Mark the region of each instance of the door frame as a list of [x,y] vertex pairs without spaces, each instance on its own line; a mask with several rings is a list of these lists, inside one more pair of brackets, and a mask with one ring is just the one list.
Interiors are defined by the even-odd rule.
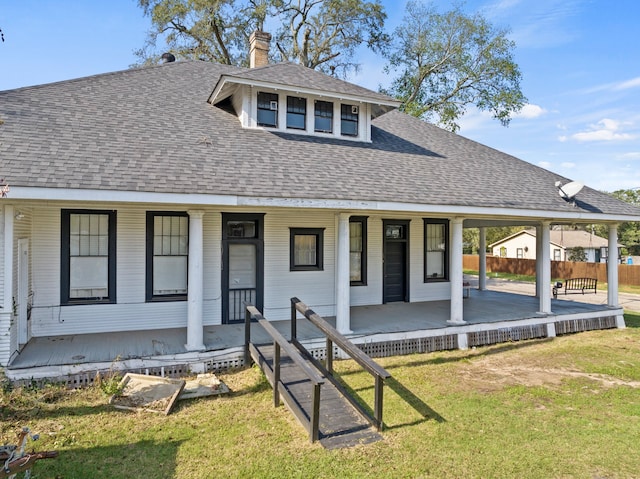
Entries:
[[[222,213],[222,254],[221,277],[222,305],[222,324],[229,324],[240,323],[245,319],[229,321],[229,291],[230,293],[228,268],[229,260],[229,244],[253,244],[256,248],[256,304],[254,305],[259,311],[263,312],[264,294],[264,217],[265,213]],[[229,236],[227,226],[228,221],[254,221],[256,230],[255,236],[251,238],[237,237]]]
[[[387,251],[387,242],[395,242],[404,244],[405,252],[405,261],[404,270],[405,276],[404,297],[403,301],[408,302],[410,297],[409,293],[410,287],[410,244],[409,240],[410,236],[410,220],[401,220],[383,219],[382,238],[383,245],[382,266],[382,274],[383,278],[382,287],[382,304],[387,304],[385,293],[386,289],[385,268],[385,263]],[[389,239],[386,235],[387,226],[396,224],[404,226],[405,232],[405,237],[401,239]]]

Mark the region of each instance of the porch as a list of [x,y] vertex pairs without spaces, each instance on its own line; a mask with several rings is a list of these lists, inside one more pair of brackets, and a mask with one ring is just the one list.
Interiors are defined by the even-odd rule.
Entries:
[[[623,327],[623,307],[611,308],[607,306],[606,293],[562,297],[552,300],[552,314],[538,314],[540,302],[535,295],[535,284],[503,283],[492,281],[486,290],[472,289],[470,297],[464,300],[463,324],[452,325],[446,322],[450,317],[450,301],[403,303],[351,307],[351,333],[346,336],[372,356],[380,356],[470,347],[507,341],[545,337],[553,337],[557,334],[595,329]],[[34,338],[14,357],[6,371],[7,376],[15,381],[47,378],[66,381],[72,387],[92,382],[96,372],[112,369],[135,370],[158,375],[176,376],[190,372],[204,372],[243,365],[244,324],[205,326],[204,333],[205,351],[191,352],[186,350],[187,330],[183,328],[41,337]],[[298,320],[298,338],[320,358],[325,354],[324,338],[307,320]],[[254,343],[269,342],[269,336],[256,324],[252,324],[251,338]],[[274,326],[286,337],[290,337],[290,321],[273,321]],[[326,318],[334,325],[336,318]]]

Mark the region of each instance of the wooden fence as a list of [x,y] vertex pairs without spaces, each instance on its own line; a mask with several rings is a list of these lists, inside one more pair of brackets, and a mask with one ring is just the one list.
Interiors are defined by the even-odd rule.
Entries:
[[[551,279],[565,279],[581,277],[597,278],[599,283],[607,283],[607,265],[603,263],[557,261],[551,261]],[[498,272],[536,276],[536,260],[526,259],[503,258],[494,256],[486,256],[487,272]],[[640,265],[618,264],[618,280],[620,285],[640,285]],[[479,271],[479,255],[463,255],[463,269],[468,270]]]

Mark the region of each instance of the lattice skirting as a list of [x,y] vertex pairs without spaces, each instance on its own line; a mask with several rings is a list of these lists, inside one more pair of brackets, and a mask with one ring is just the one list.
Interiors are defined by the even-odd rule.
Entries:
[[547,337],[547,329],[545,324],[522,326],[507,328],[502,328],[493,330],[474,332],[468,333],[468,347],[481,346],[495,344],[504,342],[524,340]]
[[556,335],[568,334],[586,331],[617,328],[616,318],[614,315],[605,317],[582,319],[568,320],[555,322]]

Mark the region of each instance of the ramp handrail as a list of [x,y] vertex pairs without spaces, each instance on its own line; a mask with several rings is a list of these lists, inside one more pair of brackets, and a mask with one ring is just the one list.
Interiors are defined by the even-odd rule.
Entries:
[[[248,358],[249,350],[253,346],[250,342],[250,320],[256,320],[273,339],[274,351],[272,384],[274,393],[274,404],[277,408],[280,404],[280,395],[284,396],[288,406],[308,431],[311,443],[319,439],[319,425],[320,387],[325,381],[306,361],[295,347],[290,344],[287,340],[269,321],[265,319],[256,307],[247,304],[245,316],[245,365],[251,364]],[[308,378],[312,386],[312,405],[311,415],[309,418],[289,393],[285,385],[280,379],[280,368],[281,364],[280,357],[281,349],[301,369]]]
[[[342,391],[345,396],[378,430],[382,429],[383,423],[382,419],[383,409],[383,381],[391,377],[390,373],[380,366],[323,318],[296,297],[291,297],[291,341],[299,347],[304,348],[297,339],[297,316],[296,311],[300,313],[326,335],[326,369],[327,377]],[[335,344],[375,378],[375,385],[374,414],[373,416],[347,393],[343,386],[335,379],[333,368],[333,344]]]

